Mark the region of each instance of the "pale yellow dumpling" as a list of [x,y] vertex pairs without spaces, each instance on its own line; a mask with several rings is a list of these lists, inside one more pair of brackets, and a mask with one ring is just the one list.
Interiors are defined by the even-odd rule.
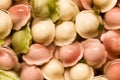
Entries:
[[60,0],[58,1],[59,13],[60,17],[63,21],[74,20],[76,16],[79,12],[79,9],[77,5],[71,0]]
[[79,63],[69,69],[66,69],[64,76],[66,80],[92,80],[92,79],[94,76],[93,68],[91,67],[86,64],[82,63]]
[[114,7],[116,5],[117,1],[118,0],[93,0],[93,3],[95,8],[103,13],[108,11]]
[[34,20],[33,23],[31,30],[32,28],[32,36],[34,41],[42,44],[46,46],[50,45],[53,41],[55,36],[55,24],[49,19],[42,20],[38,19],[36,20]]
[[12,4],[12,0],[0,0],[0,9],[3,10],[7,10],[9,7],[10,9],[10,7]]
[[[93,72],[92,68],[91,68],[87,65],[86,64],[78,63],[78,64],[71,68],[70,72],[70,76],[72,80],[91,80],[89,79],[93,76]],[[83,73],[84,73],[84,74],[83,75]]]
[[10,33],[12,29],[13,25],[12,21],[11,21],[10,17],[6,12],[2,11],[0,11],[0,39],[3,39],[7,37]]
[[76,29],[77,33],[83,38],[91,38],[96,37],[99,33],[99,29],[98,31],[99,25],[100,25],[102,21],[101,22],[101,17],[92,10],[84,10],[80,12],[76,17],[76,23],[75,21]]
[[76,32],[74,23],[69,21],[65,21],[67,22],[64,22],[56,27],[56,31],[55,34],[56,32],[55,37],[55,41],[54,41],[56,45],[61,46],[62,46],[70,44],[75,40],[76,36]]
[[54,58],[50,60],[47,64],[43,65],[41,69],[44,77],[46,78],[44,79],[51,80],[64,80],[64,74],[63,76],[64,72],[64,68],[61,62],[62,61],[60,61],[57,59]]

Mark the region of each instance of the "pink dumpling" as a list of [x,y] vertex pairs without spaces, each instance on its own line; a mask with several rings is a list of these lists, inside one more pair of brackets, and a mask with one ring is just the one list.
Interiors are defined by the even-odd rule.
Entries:
[[110,10],[106,13],[105,12],[104,19],[104,24],[106,29],[111,30],[116,29],[120,29],[120,21],[119,23],[120,19],[120,8],[118,7],[116,7]]
[[83,40],[82,44],[84,48],[84,59],[86,60],[87,64],[88,64],[96,68],[98,68],[102,67],[105,62],[106,62],[107,58],[107,51],[105,49],[104,45],[97,39],[88,39],[84,41]]
[[84,50],[83,49],[83,48],[79,42],[75,42],[69,45],[58,47],[55,54],[56,58],[60,59],[62,62],[64,67],[69,67],[75,65],[78,61],[82,59]]
[[43,80],[43,76],[40,68],[34,65],[27,65],[26,63],[22,63],[22,66],[20,74],[20,80]]
[[41,65],[47,62],[53,57],[53,54],[55,47],[52,43],[51,45],[47,47],[40,44],[34,43],[36,44],[33,44],[31,45],[29,50],[27,54],[22,57],[25,62],[30,65]]
[[111,61],[108,61],[104,68],[104,73],[108,80],[120,80],[120,75],[119,77],[120,73],[120,59],[115,59]]
[[102,34],[101,39],[101,40],[103,43],[106,49],[108,54],[108,58],[111,59],[117,58],[120,54],[120,31],[119,30],[117,31],[108,31]]
[[10,69],[18,70],[20,68],[20,64],[18,62],[17,56],[13,50],[7,47],[1,47],[0,50],[0,69],[7,70],[12,70]]
[[24,26],[25,26],[28,21],[30,20],[31,16],[31,10],[30,5],[22,4],[18,4],[16,5],[15,5],[10,8],[9,9],[8,11],[10,16],[12,20],[14,25],[13,28],[15,30],[19,30]]

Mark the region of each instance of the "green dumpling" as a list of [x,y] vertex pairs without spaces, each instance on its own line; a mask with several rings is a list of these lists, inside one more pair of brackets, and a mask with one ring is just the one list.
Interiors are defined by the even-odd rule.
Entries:
[[24,53],[24,54],[28,51],[29,47],[30,44],[32,40],[31,31],[29,27],[29,23],[27,26],[20,30],[15,32],[12,37],[12,45],[13,49],[17,54]]
[[0,80],[20,80],[19,76],[14,72],[12,71],[8,71],[0,70]]

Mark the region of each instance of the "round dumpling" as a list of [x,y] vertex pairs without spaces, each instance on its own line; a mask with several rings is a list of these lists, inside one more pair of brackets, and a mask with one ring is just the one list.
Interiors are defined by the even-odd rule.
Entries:
[[74,23],[69,21],[65,21],[67,22],[64,22],[56,27],[56,29],[55,34],[56,32],[55,37],[55,41],[54,41],[57,46],[62,46],[70,44],[76,39],[76,32]]

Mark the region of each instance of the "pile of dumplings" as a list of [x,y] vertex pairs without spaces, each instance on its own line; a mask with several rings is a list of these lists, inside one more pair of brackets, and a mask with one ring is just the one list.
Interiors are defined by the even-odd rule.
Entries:
[[0,3],[0,80],[120,80],[120,0],[1,0]]

